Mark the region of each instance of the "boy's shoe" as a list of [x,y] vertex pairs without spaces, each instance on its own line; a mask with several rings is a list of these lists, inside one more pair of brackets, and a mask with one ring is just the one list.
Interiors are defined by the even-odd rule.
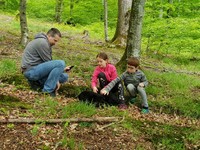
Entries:
[[117,107],[119,107],[119,109],[127,109],[129,107],[125,104],[121,104]]
[[136,100],[136,97],[132,97],[134,98],[131,98],[129,102],[132,104],[134,104]]
[[141,113],[144,114],[148,114],[149,113],[149,109],[147,108],[142,108]]

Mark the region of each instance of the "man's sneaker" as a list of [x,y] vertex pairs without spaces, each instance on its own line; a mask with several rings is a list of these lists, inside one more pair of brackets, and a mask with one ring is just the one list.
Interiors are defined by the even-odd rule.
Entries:
[[149,113],[149,109],[148,108],[146,109],[147,108],[142,108],[141,113],[144,114],[148,114]]
[[54,91],[50,93],[46,92],[42,92],[43,95],[48,96],[50,96],[53,97],[51,98],[56,97],[56,92]]
[[54,91],[48,94],[52,97],[56,97],[56,92]]
[[129,107],[125,104],[121,104],[117,107],[119,107],[119,109],[127,109]]
[[136,97],[132,97],[134,98],[131,98],[129,102],[132,104],[134,104],[136,100]]

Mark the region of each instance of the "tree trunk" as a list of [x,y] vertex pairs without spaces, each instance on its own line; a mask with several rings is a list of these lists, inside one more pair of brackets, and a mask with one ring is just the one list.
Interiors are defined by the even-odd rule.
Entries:
[[144,12],[145,0],[133,0],[132,3],[131,14],[129,24],[129,29],[128,33],[127,44],[124,54],[121,59],[118,63],[117,66],[119,66],[123,68],[124,64],[126,64],[126,59],[130,57],[135,57],[139,58],[140,57],[141,45],[141,40],[142,26],[142,22],[144,14]]
[[173,5],[173,0],[168,0],[169,5],[170,4],[170,8],[168,8],[167,12],[167,16],[168,18],[172,17],[172,7],[171,9],[172,6],[171,5]]
[[104,27],[105,39],[106,43],[108,40],[108,13],[107,4],[107,0],[104,0]]
[[117,25],[114,37],[113,36],[112,42],[117,45],[122,46],[120,47],[126,46],[127,36],[129,25],[130,11],[132,3],[132,0],[118,0],[118,16]]
[[61,17],[63,8],[63,0],[56,0],[56,3],[55,14],[56,12],[55,16],[55,20],[59,23],[61,23],[62,19],[61,21]]
[[21,38],[20,45],[21,43],[24,47],[28,41],[28,28],[27,24],[26,9],[26,0],[20,0],[20,19],[21,33]]
[[163,0],[160,0],[161,6],[160,4],[160,9],[159,18],[163,18]]
[[74,5],[74,0],[70,0],[70,18],[72,18]]

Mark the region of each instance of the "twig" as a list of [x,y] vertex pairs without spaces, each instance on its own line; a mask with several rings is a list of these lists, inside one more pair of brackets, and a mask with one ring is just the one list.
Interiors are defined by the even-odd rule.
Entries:
[[123,122],[125,117],[123,115],[123,118],[118,122],[113,122],[109,124],[103,126],[95,130],[98,130],[96,131],[103,130],[105,128],[106,128],[114,124]]

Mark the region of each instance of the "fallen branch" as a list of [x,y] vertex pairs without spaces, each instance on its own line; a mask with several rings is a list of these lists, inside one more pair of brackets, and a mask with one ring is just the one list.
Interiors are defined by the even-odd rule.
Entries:
[[123,115],[123,118],[118,122],[113,122],[107,125],[105,125],[99,128],[97,128],[97,132],[99,130],[103,130],[103,129],[113,125],[113,124],[118,123],[118,124],[122,122],[123,122],[125,117]]
[[101,123],[112,122],[116,122],[120,120],[116,117],[96,117],[94,118],[78,118],[62,119],[49,119],[45,120],[39,119],[21,118],[15,119],[2,119],[1,118],[0,123],[30,123],[28,124],[41,123],[54,124],[58,123],[73,122],[97,122]]

